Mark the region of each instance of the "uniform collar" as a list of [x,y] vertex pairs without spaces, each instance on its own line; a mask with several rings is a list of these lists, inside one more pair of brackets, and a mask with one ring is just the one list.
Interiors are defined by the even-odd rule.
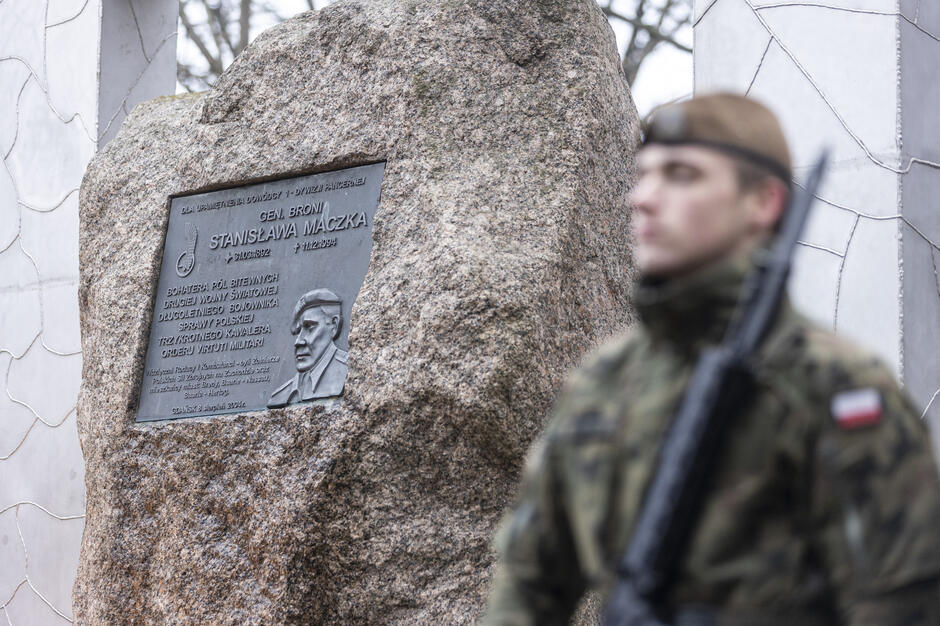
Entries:
[[323,353],[313,368],[304,372],[298,372],[293,387],[299,391],[301,400],[308,400],[312,399],[315,390],[326,369],[332,360],[337,350],[336,344],[331,343]]
[[751,257],[743,255],[730,259],[719,261],[689,275],[664,281],[656,281],[641,277],[634,287],[634,303],[642,325],[654,341],[666,341],[681,350],[697,351],[707,344],[715,344],[721,341],[736,308],[743,283],[752,266]]

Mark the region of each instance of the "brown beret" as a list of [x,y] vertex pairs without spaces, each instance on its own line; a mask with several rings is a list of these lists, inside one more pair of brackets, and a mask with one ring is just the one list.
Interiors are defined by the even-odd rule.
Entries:
[[790,153],[779,122],[769,109],[751,98],[731,93],[715,93],[695,97],[685,101],[663,105],[652,112],[645,123],[643,144],[694,144],[713,148],[749,162],[770,172],[789,185],[792,177]]

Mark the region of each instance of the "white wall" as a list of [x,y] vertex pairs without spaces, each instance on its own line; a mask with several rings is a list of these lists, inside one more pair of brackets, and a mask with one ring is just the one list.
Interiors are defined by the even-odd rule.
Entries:
[[0,327],[0,612],[12,625],[63,624],[71,619],[71,590],[76,571],[84,514],[84,468],[76,430],[75,409],[81,365],[77,294],[78,264],[78,189],[86,164],[97,149],[113,136],[133,103],[175,90],[176,0],[0,0]]
[[940,359],[940,264],[940,135],[940,119],[936,104],[940,98],[940,3],[923,0],[901,0],[900,5],[899,33],[900,43],[900,95],[902,102],[899,118],[900,135],[902,140],[899,181],[902,221],[900,233],[902,245],[902,344],[905,385],[931,420],[936,438],[937,448],[940,452]]
[[940,12],[935,1],[899,0],[695,0],[694,65],[696,93],[724,88],[749,93],[769,105],[779,115],[793,151],[798,181],[822,144],[833,148],[833,162],[796,259],[790,294],[796,305],[816,320],[869,346],[893,367],[922,411],[940,424],[940,405],[927,407],[940,382],[940,362],[933,344],[940,340],[940,282],[931,254],[940,238],[940,220],[928,201],[940,194],[936,166],[914,165],[914,172],[926,170],[930,175],[911,180],[910,159],[939,158],[922,151],[940,144],[940,129],[930,93],[940,88]]

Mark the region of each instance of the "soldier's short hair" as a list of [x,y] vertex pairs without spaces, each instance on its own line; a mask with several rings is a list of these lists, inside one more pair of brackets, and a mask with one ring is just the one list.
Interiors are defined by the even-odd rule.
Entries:
[[343,324],[342,307],[342,301],[335,293],[328,289],[323,288],[310,291],[301,296],[294,308],[291,333],[297,335],[300,330],[300,316],[305,310],[319,306],[327,316],[337,318],[336,328],[334,332],[334,339],[338,337]]
[[738,186],[743,191],[748,191],[753,190],[759,187],[771,178],[780,178],[762,167],[742,158],[733,158]]

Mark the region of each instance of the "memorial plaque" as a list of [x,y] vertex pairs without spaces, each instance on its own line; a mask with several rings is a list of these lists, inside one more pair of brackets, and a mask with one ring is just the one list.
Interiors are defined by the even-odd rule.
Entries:
[[380,193],[384,162],[336,171],[172,198],[136,420],[140,422],[262,410],[314,399],[341,395],[345,381],[350,311],[367,272],[372,245],[372,224]]

